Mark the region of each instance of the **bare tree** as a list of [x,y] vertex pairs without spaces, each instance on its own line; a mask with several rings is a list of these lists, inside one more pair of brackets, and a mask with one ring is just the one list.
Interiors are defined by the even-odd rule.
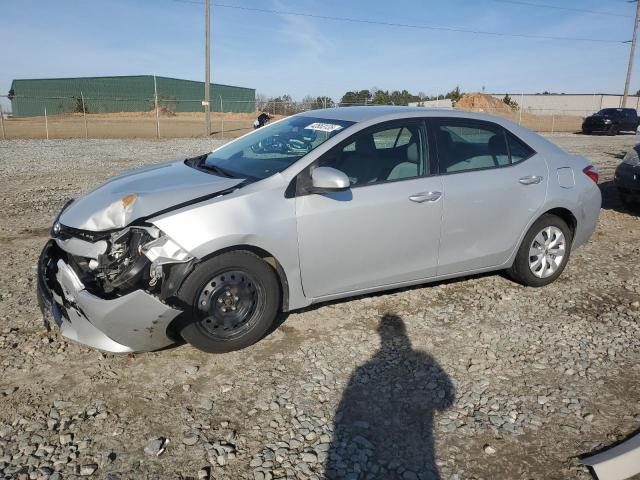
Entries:
[[256,111],[263,111],[267,109],[268,99],[267,95],[260,93],[255,94],[255,99]]

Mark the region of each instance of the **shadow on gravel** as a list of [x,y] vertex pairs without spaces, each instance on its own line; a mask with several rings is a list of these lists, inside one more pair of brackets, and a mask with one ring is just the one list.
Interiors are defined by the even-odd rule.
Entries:
[[414,350],[406,333],[404,322],[399,316],[385,315],[381,318],[378,330],[381,341],[380,349],[372,358],[354,371],[345,390],[335,415],[334,434],[328,453],[325,476],[328,480],[349,479],[440,479],[436,464],[433,434],[433,412],[447,409],[452,405],[455,395],[454,388],[448,376],[433,357],[424,352]]
[[602,197],[602,209],[612,210],[634,216],[640,216],[640,203],[628,204],[623,203],[622,199],[613,181],[605,181],[598,185],[601,191]]

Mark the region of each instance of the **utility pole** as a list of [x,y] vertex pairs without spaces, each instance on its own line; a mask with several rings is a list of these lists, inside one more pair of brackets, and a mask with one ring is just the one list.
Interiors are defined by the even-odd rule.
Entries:
[[637,38],[637,32],[638,24],[640,17],[640,1],[636,0],[636,12],[634,22],[633,34],[631,42],[630,54],[629,59],[627,72],[623,96],[622,103],[623,109],[626,105],[626,104],[633,65]]
[[210,105],[210,0],[204,0],[205,10],[205,83],[204,102],[205,110],[205,120],[206,136],[208,137],[211,132],[211,121],[210,114],[211,110]]

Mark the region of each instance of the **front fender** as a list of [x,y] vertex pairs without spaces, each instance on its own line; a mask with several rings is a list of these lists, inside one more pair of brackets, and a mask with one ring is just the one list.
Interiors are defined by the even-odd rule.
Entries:
[[255,188],[241,189],[229,195],[216,198],[175,211],[150,220],[154,224],[191,255],[200,260],[224,250],[247,246],[266,252],[276,259],[286,277],[289,288],[289,309],[302,308],[310,303],[303,294],[298,254],[297,231],[295,212],[295,199],[287,199],[284,195],[287,183],[277,175],[261,182],[263,188]]

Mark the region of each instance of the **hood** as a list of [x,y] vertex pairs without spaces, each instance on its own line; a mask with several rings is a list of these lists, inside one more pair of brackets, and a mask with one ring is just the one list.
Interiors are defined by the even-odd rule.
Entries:
[[136,220],[173,207],[232,188],[241,183],[243,179],[222,177],[187,166],[182,160],[140,168],[114,177],[102,185],[72,202],[61,214],[58,221],[65,226],[90,231],[101,231],[122,228]]

